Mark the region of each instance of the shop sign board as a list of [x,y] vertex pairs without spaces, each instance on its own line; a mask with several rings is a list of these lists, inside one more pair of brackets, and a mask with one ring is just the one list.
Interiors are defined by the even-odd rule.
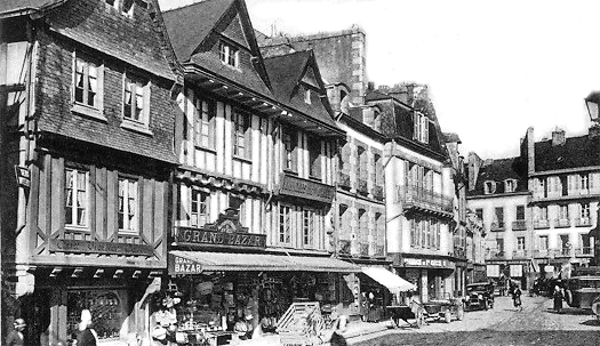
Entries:
[[170,274],[200,274],[202,271],[202,265],[192,260],[173,255],[169,255],[168,268]]
[[234,232],[227,232],[203,229],[184,227],[178,227],[176,234],[176,239],[177,245],[183,245],[201,247],[205,248],[208,247],[239,247],[263,249],[266,248],[266,235],[262,234],[257,234]]
[[499,277],[500,275],[500,270],[499,265],[488,265],[486,266],[487,272],[487,276],[490,277]]
[[54,252],[81,253],[111,254],[137,256],[144,256],[148,257],[153,256],[153,249],[151,245],[109,242],[91,241],[64,239],[53,239],[49,241],[49,249]]
[[206,224],[203,228],[189,227],[177,227],[175,230],[175,242],[179,245],[183,245],[194,248],[205,248],[209,247],[224,248],[241,248],[266,249],[266,234],[259,234],[249,233],[248,228],[243,226],[240,222],[239,213],[238,209],[229,208],[219,215],[218,219],[214,223]]
[[315,200],[320,202],[331,203],[335,195],[335,187],[330,185],[323,184],[318,182],[300,178],[292,175],[282,174],[281,179],[281,183],[279,187],[279,193],[283,195],[287,195],[311,200]]
[[411,258],[406,258],[403,260],[404,266],[432,267],[451,268],[452,264],[448,260],[444,259],[431,259]]
[[513,277],[522,277],[523,275],[523,270],[522,265],[510,265],[510,276]]

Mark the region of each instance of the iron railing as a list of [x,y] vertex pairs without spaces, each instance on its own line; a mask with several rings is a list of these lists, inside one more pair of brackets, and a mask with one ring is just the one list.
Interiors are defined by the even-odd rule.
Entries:
[[411,185],[407,186],[398,186],[398,190],[397,195],[398,201],[403,202],[408,207],[416,206],[436,211],[440,211],[451,212],[453,209],[453,198],[444,196],[442,194],[429,190],[419,186]]

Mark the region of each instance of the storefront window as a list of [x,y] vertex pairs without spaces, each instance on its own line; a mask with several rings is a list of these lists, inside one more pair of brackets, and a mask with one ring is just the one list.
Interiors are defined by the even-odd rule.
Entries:
[[99,339],[103,339],[118,338],[119,336],[124,315],[122,310],[126,304],[120,298],[119,292],[103,290],[75,290],[67,292],[67,330],[69,338],[74,338],[78,330],[82,310],[86,309],[91,312],[94,330],[96,331]]

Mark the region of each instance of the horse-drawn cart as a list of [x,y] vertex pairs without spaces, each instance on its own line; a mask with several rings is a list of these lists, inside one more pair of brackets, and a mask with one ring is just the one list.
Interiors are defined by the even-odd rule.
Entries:
[[[426,303],[421,303],[413,299],[408,305],[399,305],[387,306],[386,308],[391,317],[392,326],[398,329],[401,320],[412,326],[420,328],[426,323],[427,319],[434,320],[443,320],[447,323],[450,323],[454,317],[459,321],[464,318],[464,307],[462,302],[457,299],[451,299],[447,300],[433,300]],[[410,323],[408,319],[414,319],[415,323]]]

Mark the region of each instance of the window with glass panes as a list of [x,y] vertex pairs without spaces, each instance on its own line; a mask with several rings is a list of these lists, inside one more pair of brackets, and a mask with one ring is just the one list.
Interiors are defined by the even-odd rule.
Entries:
[[291,243],[291,214],[292,210],[291,207],[284,205],[279,205],[279,243],[287,244]]
[[229,208],[232,208],[238,210],[238,214],[240,219],[240,221],[243,225],[246,221],[246,216],[245,199],[242,195],[230,193],[229,196]]
[[146,84],[140,80],[135,79],[128,76],[125,78],[123,110],[123,115],[124,119],[138,123],[146,124],[147,122],[146,116],[145,101],[147,91]]
[[118,227],[121,232],[137,232],[138,228],[138,201],[137,180],[129,178],[119,178],[118,205]]
[[92,62],[86,61],[79,57],[75,58],[75,70],[74,93],[75,102],[91,107],[98,108],[99,104],[98,96],[98,69],[98,65]]
[[538,239],[539,245],[539,249],[542,250],[547,250],[548,248],[548,236],[539,236],[539,241]]
[[580,217],[583,219],[588,219],[590,216],[590,204],[588,203],[581,203],[580,206]]
[[568,205],[559,205],[559,219],[564,220],[568,219],[569,218],[568,211]]
[[520,205],[516,207],[516,219],[519,220],[525,220],[525,207],[522,205]]
[[233,126],[233,155],[243,158],[250,158],[250,139],[249,135],[250,121],[250,117],[248,114],[236,111],[232,114]]
[[194,141],[196,146],[213,149],[215,148],[215,130],[216,106],[215,102],[201,99],[201,98],[194,97]]
[[287,128],[283,130],[282,141],[283,142],[284,158],[283,162],[284,164],[284,169],[293,171],[297,171],[297,147],[298,141],[297,132],[291,129]]
[[321,140],[313,136],[309,136],[308,139],[309,163],[310,165],[310,177],[320,179],[322,174],[321,173]]
[[525,250],[525,237],[517,237],[517,250]]
[[84,227],[88,226],[88,173],[89,172],[70,168],[65,169],[65,225],[70,226],[75,226]]
[[310,247],[314,246],[315,230],[315,224],[314,211],[309,209],[305,209],[302,211],[303,225],[303,234],[302,232],[303,240],[303,245]]
[[190,226],[199,227],[203,226],[208,223],[209,215],[209,211],[210,193],[197,190],[191,190]]
[[221,41],[220,46],[220,58],[223,63],[230,66],[235,67],[239,67],[239,50],[230,44]]

